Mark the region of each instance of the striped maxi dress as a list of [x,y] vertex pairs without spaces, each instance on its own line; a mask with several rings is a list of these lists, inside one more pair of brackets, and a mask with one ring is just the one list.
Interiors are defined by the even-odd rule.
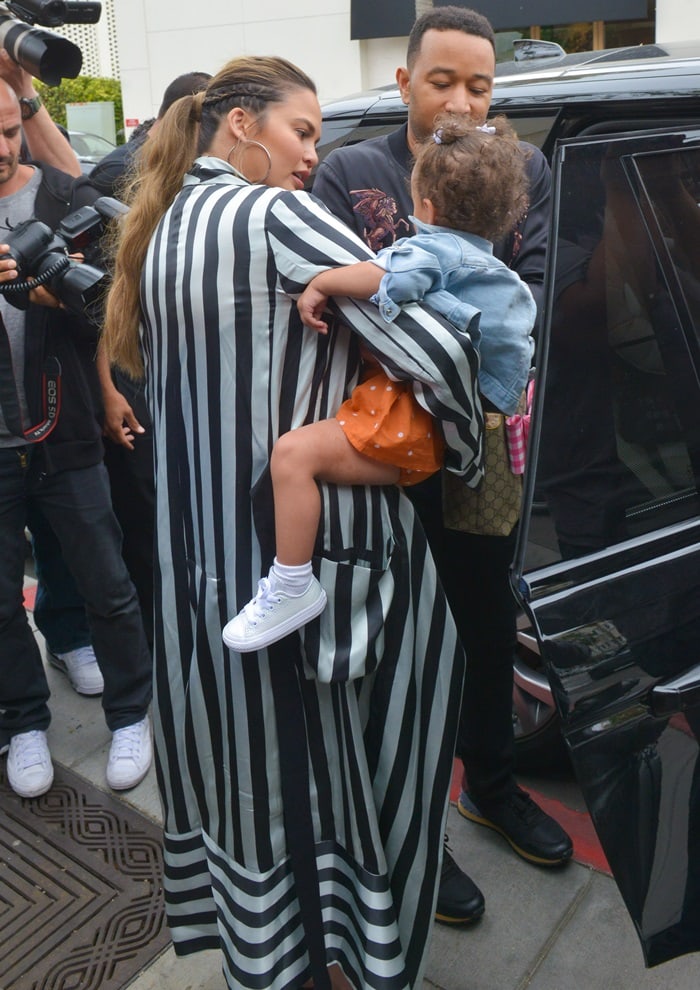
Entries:
[[414,303],[389,325],[371,303],[338,299],[339,319],[326,337],[301,326],[293,297],[321,270],[371,257],[366,246],[311,195],[243,183],[217,158],[201,158],[152,238],[141,280],[142,332],[156,453],[156,604],[154,721],[158,776],[164,810],[165,888],[168,920],[177,954],[219,947],[229,988],[299,988],[312,972],[287,841],[271,667],[281,659],[301,698],[303,716],[297,725],[308,759],[308,790],[326,958],[339,964],[354,987],[394,990],[420,986],[434,907],[464,660],[426,542],[409,501],[399,489],[321,486],[323,509],[314,565],[330,601],[322,616],[272,650],[242,656],[229,651],[220,640],[223,624],[249,600],[275,549],[268,456],[279,434],[334,413],[358,378],[360,339],[394,379],[411,379],[418,399],[444,426],[448,466],[476,484],[481,472],[481,412],[475,389],[477,360],[469,337]]

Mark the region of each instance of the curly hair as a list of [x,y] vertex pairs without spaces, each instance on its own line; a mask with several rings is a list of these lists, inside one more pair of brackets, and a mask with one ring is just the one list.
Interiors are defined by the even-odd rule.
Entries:
[[490,119],[486,125],[479,125],[465,115],[442,114],[435,120],[435,131],[417,150],[411,183],[419,197],[431,201],[435,210],[435,224],[475,234],[492,241],[511,230],[526,213],[528,206],[528,187],[525,167],[526,155],[513,129],[502,115]]

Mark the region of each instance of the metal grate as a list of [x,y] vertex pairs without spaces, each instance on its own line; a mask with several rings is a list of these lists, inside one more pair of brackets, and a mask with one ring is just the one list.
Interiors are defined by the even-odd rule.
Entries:
[[170,941],[165,922],[162,892],[161,830],[147,819],[68,770],[55,765],[55,784],[47,794],[34,800],[20,799],[8,786],[4,760],[0,769],[0,990],[115,990],[124,986],[167,947]]

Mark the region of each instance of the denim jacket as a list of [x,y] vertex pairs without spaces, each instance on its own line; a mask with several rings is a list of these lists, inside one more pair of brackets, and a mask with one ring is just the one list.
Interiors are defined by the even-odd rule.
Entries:
[[534,348],[531,332],[536,319],[536,307],[530,290],[517,274],[494,256],[491,242],[478,236],[448,228],[429,225],[409,217],[416,229],[415,236],[401,239],[378,253],[375,263],[385,270],[378,292],[373,298],[386,322],[393,321],[404,302],[420,300],[432,307],[460,329],[465,330],[473,316],[473,306],[480,310],[480,340],[471,337],[480,354],[479,387],[482,394],[498,409],[507,414],[514,413],[527,382]]

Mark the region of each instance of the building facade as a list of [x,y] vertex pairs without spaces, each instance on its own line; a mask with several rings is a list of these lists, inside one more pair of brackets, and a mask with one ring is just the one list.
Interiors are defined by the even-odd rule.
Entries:
[[93,25],[67,24],[56,31],[80,48],[83,56],[82,75],[120,79],[119,48],[119,36],[117,30],[115,16],[115,0],[102,0],[102,12],[98,23]]
[[[405,61],[406,36],[416,15],[429,7],[445,5],[449,0],[301,0],[292,5],[281,0],[207,0],[202,5],[176,0],[103,0],[102,23],[94,28],[87,44],[78,35],[84,28],[63,29],[84,51],[84,72],[121,78],[127,131],[156,112],[166,85],[179,73],[195,70],[214,72],[226,61],[237,54],[279,54],[297,63],[315,79],[322,102],[375,86],[392,84],[396,68]],[[567,50],[595,48],[700,37],[700,4],[693,0],[572,0],[564,6],[559,0],[469,0],[465,4],[486,13],[499,32],[499,54],[507,55],[514,37],[540,36],[559,41]]]

